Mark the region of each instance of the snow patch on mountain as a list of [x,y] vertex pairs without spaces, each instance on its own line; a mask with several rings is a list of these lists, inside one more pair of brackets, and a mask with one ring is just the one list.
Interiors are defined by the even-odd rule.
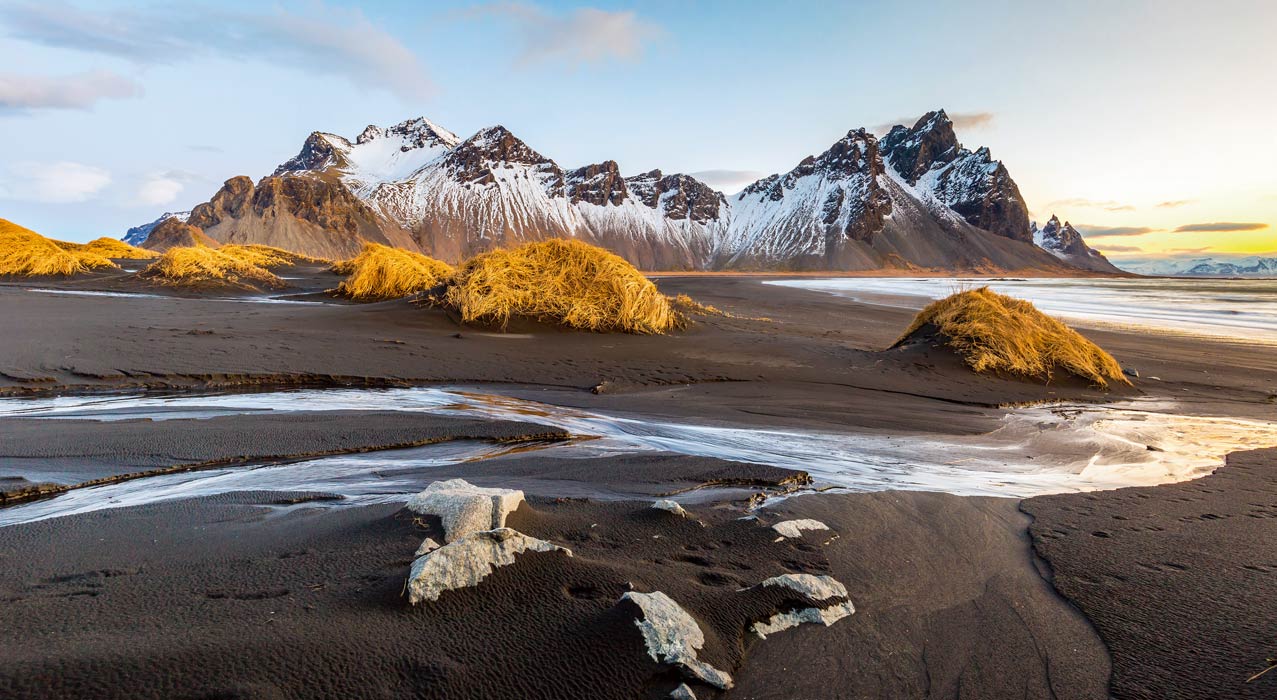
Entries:
[[190,210],[180,212],[166,212],[152,222],[133,227],[128,229],[122,239],[127,244],[140,247],[147,239],[155,228],[168,219],[177,219],[182,222],[186,222],[190,216]]

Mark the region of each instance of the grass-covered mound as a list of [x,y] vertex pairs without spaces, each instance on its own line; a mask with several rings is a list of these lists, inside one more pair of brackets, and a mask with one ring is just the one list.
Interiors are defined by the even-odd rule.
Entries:
[[418,253],[373,243],[365,243],[361,253],[352,259],[335,263],[332,269],[339,274],[348,276],[335,290],[338,295],[361,301],[372,301],[399,298],[432,289],[446,281],[455,270],[445,263]]
[[927,331],[934,331],[976,372],[999,372],[1039,380],[1050,380],[1056,372],[1062,371],[1106,388],[1110,382],[1129,384],[1116,360],[1102,349],[1059,321],[1044,314],[1029,302],[998,294],[986,287],[957,293],[932,303],[922,310],[897,342],[898,346]]
[[186,287],[225,287],[258,288],[283,287],[283,281],[267,269],[217,249],[201,246],[171,248],[157,260],[138,273],[139,277],[157,284]]
[[85,250],[65,250],[52,240],[4,219],[0,219],[0,275],[31,276],[58,275],[62,276],[78,274],[97,269],[118,267],[103,255]]
[[295,265],[299,263],[326,263],[330,261],[274,247],[258,244],[241,245],[237,244],[228,244],[217,248],[220,252],[245,262],[264,268],[271,268]]
[[585,330],[655,334],[664,333],[679,327],[684,321],[657,287],[626,260],[606,250],[574,240],[553,239],[524,245],[514,249],[499,249],[478,255],[464,262],[448,285],[444,301],[459,312],[464,322],[489,324],[505,328],[512,317],[527,317]]
[[95,254],[110,259],[134,259],[141,260],[158,258],[161,253],[136,247],[114,238],[102,237],[85,244],[62,241],[52,241],[57,245],[65,250],[78,251]]

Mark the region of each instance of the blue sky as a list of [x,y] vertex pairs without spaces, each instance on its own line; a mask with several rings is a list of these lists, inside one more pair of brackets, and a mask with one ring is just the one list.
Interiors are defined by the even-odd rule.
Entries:
[[710,2],[364,3],[358,6],[333,2],[180,4],[0,2],[0,216],[54,236],[75,240],[122,233],[126,227],[208,199],[224,179],[241,173],[260,178],[294,153],[313,129],[355,136],[367,123],[390,124],[422,114],[464,136],[498,122],[565,167],[612,158],[629,174],[654,169],[701,173],[729,192],[754,175],[786,170],[851,129],[915,118],[927,109],[947,108],[967,146],[987,145],[1008,165],[1037,217],[1058,213],[1096,235],[1091,241],[1118,256],[1185,254],[1198,250],[1249,253],[1277,250],[1277,142],[1270,127],[1277,103],[1277,46],[1271,39],[1277,16],[1271,3],[1231,0],[1205,5],[1187,2]]

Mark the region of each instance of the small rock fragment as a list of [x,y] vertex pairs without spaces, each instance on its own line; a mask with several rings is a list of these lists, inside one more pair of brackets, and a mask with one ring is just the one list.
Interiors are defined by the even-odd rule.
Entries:
[[444,591],[477,585],[497,568],[514,563],[516,556],[525,552],[560,552],[572,557],[572,551],[552,543],[525,535],[509,528],[497,529],[470,533],[438,549],[415,560],[411,568],[407,587],[410,603],[414,605],[420,602],[437,600]]
[[437,516],[441,518],[445,531],[445,542],[451,542],[471,533],[504,527],[507,515],[517,509],[524,499],[522,490],[477,487],[460,478],[432,483],[423,491],[410,498],[407,504],[408,509],[419,514]]
[[643,617],[635,621],[644,637],[649,655],[656,661],[681,667],[695,678],[721,689],[732,688],[732,680],[729,674],[697,659],[697,651],[703,647],[705,640],[702,630],[688,613],[664,593],[658,591],[650,593],[626,592],[621,599],[632,601],[641,609]]
[[689,516],[687,512],[678,502],[668,499],[656,500],[652,505],[652,508],[663,510],[685,518]]
[[426,538],[415,552],[414,556],[419,557],[429,553],[439,548],[441,546],[431,538]]
[[772,529],[779,533],[782,537],[789,538],[798,538],[802,537],[802,531],[807,530],[829,530],[830,528],[822,522],[812,519],[795,519],[776,523],[772,525]]
[[[761,638],[765,639],[768,635],[806,623],[820,623],[827,627],[840,620],[854,613],[854,607],[850,600],[823,608],[814,607],[774,614],[765,622],[755,623],[750,629]],[[765,580],[760,586],[779,586],[791,589],[813,600],[821,601],[836,598],[848,598],[845,586],[830,576],[819,576],[808,574],[786,574]]]
[[695,695],[691,688],[686,683],[681,684],[670,693],[668,697],[674,700],[697,700]]

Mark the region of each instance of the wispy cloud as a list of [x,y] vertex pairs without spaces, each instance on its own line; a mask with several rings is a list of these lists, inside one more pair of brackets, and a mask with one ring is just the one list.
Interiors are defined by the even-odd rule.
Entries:
[[1268,224],[1262,223],[1220,222],[1210,222],[1208,223],[1202,223],[1183,225],[1174,229],[1175,232],[1242,232],[1260,230],[1268,228]]
[[1052,202],[1047,205],[1048,209],[1084,208],[1089,209],[1095,209],[1112,212],[1131,211],[1135,210],[1134,206],[1117,202],[1110,200],[1094,200],[1083,198],[1070,198]]
[[642,19],[634,11],[611,11],[588,7],[578,8],[566,14],[554,14],[535,5],[524,3],[498,3],[477,8],[465,14],[473,16],[492,16],[512,23],[521,39],[517,62],[560,61],[573,65],[597,63],[609,60],[634,60],[641,57],[648,43],[663,35],[659,26]]
[[197,152],[220,153],[224,152],[223,148],[217,146],[200,144],[187,145],[188,150]]
[[762,171],[719,169],[712,169],[689,173],[689,175],[702,181],[714,188],[730,193],[734,192],[750,184],[766,175]]
[[1182,200],[1172,200],[1160,202],[1156,206],[1159,208],[1176,208],[1194,203],[1198,200],[1188,199]]
[[1143,248],[1137,246],[1119,245],[1114,244],[1112,245],[1102,243],[1094,245],[1103,253],[1125,253],[1144,252]]
[[[989,112],[951,113],[946,112],[956,131],[967,131],[981,129],[991,126],[994,120],[994,114]],[[896,125],[912,126],[920,119],[921,115],[910,117],[902,117],[870,127],[871,131],[878,134],[884,134]]]
[[1132,236],[1144,234],[1160,230],[1155,228],[1147,227],[1108,227],[1085,224],[1078,224],[1074,227],[1088,239],[1094,238]]
[[163,172],[153,173],[144,178],[136,193],[136,199],[139,204],[147,206],[157,206],[170,203],[176,199],[188,183],[201,179],[196,175],[182,170],[172,170]]
[[143,95],[142,86],[134,80],[109,71],[92,71],[71,75],[53,76],[24,75],[9,73],[0,73],[0,113],[52,109],[89,109],[102,99],[126,99]]
[[73,203],[90,200],[112,182],[111,173],[105,169],[70,161],[60,161],[51,163],[22,162],[11,165],[6,171],[0,172],[0,199],[7,199],[48,203]]
[[1209,246],[1204,247],[1194,248],[1180,248],[1168,249],[1166,252],[1174,254],[1199,254],[1209,252],[1213,250],[1213,248]]
[[417,56],[386,31],[372,24],[361,12],[330,7],[319,2],[308,4],[309,14],[299,14],[280,9],[261,13],[239,12],[207,7],[154,6],[145,9],[90,10],[63,3],[0,5],[0,20],[13,38],[54,47],[70,49],[122,58],[140,65],[175,64],[206,55],[235,60],[257,60],[343,77],[358,86],[385,89],[406,98],[421,98],[433,92],[433,85]]

